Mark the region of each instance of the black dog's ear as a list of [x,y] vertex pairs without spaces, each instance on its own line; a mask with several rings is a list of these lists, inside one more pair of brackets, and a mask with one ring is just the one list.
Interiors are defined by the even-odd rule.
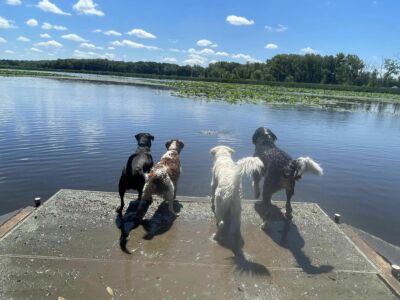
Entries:
[[150,135],[150,138],[153,142],[154,140],[154,136],[152,135]]
[[135,139],[139,142],[140,137],[144,134],[143,133],[139,133],[135,135]]
[[178,140],[178,142],[180,145],[180,146],[181,151],[184,147],[184,142],[182,140]]
[[275,142],[277,139],[276,135],[270,130],[268,128],[267,130],[269,134],[273,140]]
[[167,141],[165,145],[167,149],[168,150],[173,140],[168,140],[170,141]]
[[263,127],[259,127],[254,133],[252,139],[253,144],[256,144],[257,140],[260,135],[265,133],[265,129]]

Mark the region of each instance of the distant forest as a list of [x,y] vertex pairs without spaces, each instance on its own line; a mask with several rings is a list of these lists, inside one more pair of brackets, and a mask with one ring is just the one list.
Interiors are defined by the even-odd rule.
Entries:
[[135,75],[150,77],[188,78],[209,79],[225,81],[242,81],[279,82],[314,83],[320,84],[343,85],[374,87],[400,87],[400,59],[394,58],[384,59],[380,68],[367,68],[366,64],[356,55],[339,53],[335,56],[331,55],[324,56],[313,54],[300,55],[292,54],[283,54],[277,55],[263,63],[249,63],[243,64],[232,62],[221,62],[211,63],[207,67],[197,66],[181,66],[176,64],[140,61],[134,62],[115,61],[104,59],[65,59],[32,61],[18,60],[0,60],[0,68],[11,68],[41,70],[49,70],[102,73],[102,74]]

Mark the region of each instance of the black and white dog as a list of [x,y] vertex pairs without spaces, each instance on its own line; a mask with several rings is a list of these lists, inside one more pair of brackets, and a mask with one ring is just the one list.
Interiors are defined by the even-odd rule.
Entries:
[[141,199],[145,182],[145,174],[149,172],[153,166],[153,159],[150,152],[151,144],[155,137],[148,133],[140,133],[135,135],[138,145],[135,153],[130,156],[126,164],[123,169],[119,182],[119,193],[121,201],[121,205],[117,210],[118,214],[121,215],[123,210],[124,204],[124,196],[126,191],[130,189],[138,190],[138,198]]
[[[259,183],[263,176],[265,176],[263,188],[263,200],[267,208],[266,216],[265,220],[268,220],[268,209],[271,205],[271,199],[272,195],[280,190],[285,189],[287,198],[286,207],[286,217],[291,220],[292,216],[291,198],[294,194],[295,182],[300,179],[303,173],[310,172],[317,175],[323,175],[323,170],[320,165],[309,157],[300,157],[296,159],[292,159],[287,153],[280,149],[274,144],[278,137],[269,129],[260,126],[253,134],[252,141],[255,146],[255,151],[254,156],[260,158],[264,164],[263,173],[254,173],[253,178],[254,192],[257,199],[260,195],[260,190]],[[268,223],[264,223],[264,228]]]

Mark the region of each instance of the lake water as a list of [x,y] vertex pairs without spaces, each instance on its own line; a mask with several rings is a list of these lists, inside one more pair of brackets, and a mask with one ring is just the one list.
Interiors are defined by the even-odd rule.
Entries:
[[[154,159],[158,160],[165,151],[165,141],[176,136],[184,140],[185,146],[181,156],[183,167],[178,194],[196,196],[207,196],[210,192],[211,157],[208,150],[219,143],[234,147],[236,159],[253,154],[254,147],[251,143],[251,137],[256,127],[263,126],[271,128],[278,137],[278,145],[294,157],[308,155],[321,163],[325,171],[324,177],[305,176],[297,185],[293,200],[316,202],[329,214],[340,213],[344,221],[400,246],[400,119],[399,115],[361,112],[340,112],[293,108],[281,108],[253,104],[233,105],[220,102],[209,102],[173,97],[169,92],[142,87],[101,84],[33,78],[0,78],[0,215],[33,203],[33,198],[38,196],[46,199],[62,188],[116,191],[121,169],[130,153],[136,148],[134,135],[139,132],[150,132],[156,137],[152,150]],[[245,180],[245,197],[252,198],[249,181]],[[275,194],[275,200],[285,200],[284,194]]]

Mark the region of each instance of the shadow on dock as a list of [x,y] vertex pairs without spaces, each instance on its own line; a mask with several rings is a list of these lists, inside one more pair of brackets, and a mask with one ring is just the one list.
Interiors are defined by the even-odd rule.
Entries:
[[240,231],[234,236],[229,235],[231,234],[229,230],[230,224],[229,220],[225,220],[225,230],[220,232],[220,238],[216,239],[217,243],[222,247],[231,250],[234,255],[233,257],[228,258],[234,267],[236,272],[243,274],[257,276],[270,276],[270,272],[264,265],[248,260],[243,252],[243,248],[245,244],[244,240]]
[[[329,265],[314,266],[311,262],[310,258],[304,253],[303,248],[305,244],[304,238],[300,234],[296,224],[286,218],[279,207],[272,205],[269,209],[269,215],[271,219],[267,220],[269,224],[268,228],[262,230],[275,242],[275,243],[291,252],[297,263],[307,274],[319,274],[331,272],[334,268],[333,266]],[[255,209],[265,223],[266,207],[263,202],[260,201],[255,203]]]
[[[143,239],[150,240],[156,235],[160,235],[168,231],[177,217],[168,210],[168,205],[165,201],[161,203],[150,219],[143,219],[152,203],[146,201],[140,206],[140,200],[135,200],[130,202],[128,207],[125,213],[122,217],[117,214],[115,222],[121,233],[119,242],[121,250],[128,254],[132,254],[127,247],[127,242],[130,232],[135,229],[140,225],[142,225],[146,232]],[[175,201],[174,204],[174,210],[179,213],[181,209],[182,205]]]

